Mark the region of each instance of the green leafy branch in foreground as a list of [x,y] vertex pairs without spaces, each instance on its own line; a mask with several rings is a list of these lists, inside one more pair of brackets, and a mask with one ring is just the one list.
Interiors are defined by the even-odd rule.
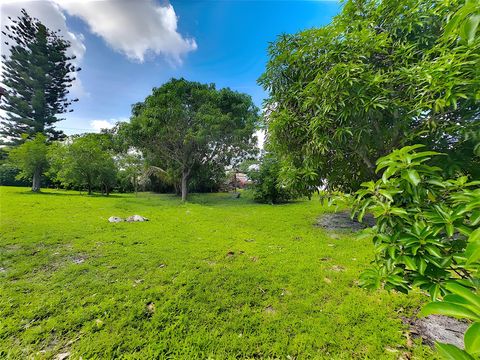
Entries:
[[367,288],[380,288],[393,289],[406,293],[415,286],[429,293],[433,301],[425,307],[421,314],[425,316],[435,313],[468,319],[474,321],[465,336],[466,352],[451,345],[439,344],[439,352],[447,358],[456,359],[471,359],[480,353],[480,305],[478,272],[480,265],[480,181],[470,181],[465,175],[454,179],[444,179],[440,168],[429,166],[428,161],[441,154],[430,151],[417,151],[423,145],[413,145],[397,150],[386,156],[378,159],[376,172],[384,171],[380,180],[363,183],[353,199],[353,214],[361,221],[366,213],[371,213],[376,219],[376,226],[368,230],[368,234],[373,235],[376,256],[371,268],[361,274],[361,285]]

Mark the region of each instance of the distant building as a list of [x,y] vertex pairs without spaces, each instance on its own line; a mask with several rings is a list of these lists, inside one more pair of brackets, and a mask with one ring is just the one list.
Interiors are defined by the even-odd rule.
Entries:
[[235,173],[231,172],[229,176],[228,175],[227,180],[225,184],[225,189],[228,190],[242,189],[246,187],[251,184],[252,184],[252,180],[248,178],[247,174],[238,172],[239,173]]
[[243,173],[235,173],[236,177],[237,187],[242,188],[243,188],[252,183],[252,181],[248,178],[247,174]]

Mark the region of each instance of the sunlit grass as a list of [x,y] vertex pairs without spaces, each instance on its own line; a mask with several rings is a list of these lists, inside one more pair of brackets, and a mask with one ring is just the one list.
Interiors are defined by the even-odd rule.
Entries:
[[[330,234],[311,225],[324,209],[317,199],[276,206],[255,204],[246,198],[235,199],[227,194],[192,195],[189,203],[181,204],[179,199],[170,195],[140,194],[116,195],[109,197],[79,195],[74,192],[46,190],[43,194],[32,194],[25,188],[1,187],[0,298],[0,358],[53,358],[56,354],[69,352],[73,359],[121,358],[134,359],[176,358],[183,359],[207,358],[396,359],[413,349],[407,349],[401,316],[410,316],[419,305],[420,297],[383,292],[368,292],[355,285],[360,272],[373,257],[371,241],[357,239],[351,234]],[[150,222],[109,224],[106,219],[112,215],[125,217],[137,214],[150,218]],[[413,350],[415,358],[428,358],[426,348],[416,346]]]

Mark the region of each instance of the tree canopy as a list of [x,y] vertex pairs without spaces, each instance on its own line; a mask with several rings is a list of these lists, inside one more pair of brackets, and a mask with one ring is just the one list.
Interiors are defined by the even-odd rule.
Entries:
[[462,1],[409,0],[395,1],[346,1],[341,13],[327,26],[290,35],[282,35],[270,47],[270,58],[265,72],[258,81],[271,93],[267,102],[269,139],[274,149],[281,155],[284,175],[292,184],[317,185],[324,180],[330,189],[354,190],[364,181],[375,178],[375,160],[396,148],[413,143],[421,143],[450,155],[444,161],[444,165],[452,164],[451,171],[478,172],[479,167],[478,157],[473,157],[475,142],[471,139],[478,138],[480,114],[480,42],[478,37],[462,36],[442,36],[452,14],[461,9]]
[[104,194],[108,195],[115,183],[117,170],[113,156],[110,152],[111,144],[111,139],[109,134],[91,134],[93,133],[72,137],[63,142],[56,142],[50,146],[49,155],[51,166],[50,172],[54,179],[59,182],[64,186],[69,187],[86,188],[90,195],[94,188],[100,189]]
[[48,166],[47,154],[48,148],[46,141],[46,137],[40,133],[33,138],[28,139],[22,144],[10,150],[9,153],[8,161],[21,171],[17,174],[17,179],[25,179],[32,182],[32,191],[36,192],[40,190],[41,186],[41,178]]
[[61,138],[62,132],[54,129],[54,124],[61,120],[57,115],[67,112],[72,102],[78,99],[68,99],[68,90],[74,80],[73,74],[81,69],[75,67],[72,63],[75,57],[66,54],[71,44],[62,38],[59,33],[48,29],[37,19],[30,17],[24,9],[20,15],[11,25],[6,27],[2,33],[8,41],[5,42],[9,47],[9,55],[2,54],[3,69],[2,76],[3,84],[7,87],[0,108],[6,112],[0,128],[0,133],[3,137],[3,142],[17,144],[25,140],[24,133],[29,137],[41,132],[51,140]]
[[181,189],[182,200],[186,200],[189,182],[194,172],[200,173],[200,168],[215,165],[228,165],[235,159],[247,156],[254,151],[256,142],[255,131],[259,122],[258,109],[253,103],[250,96],[227,89],[217,90],[213,84],[203,84],[182,79],[172,79],[152,92],[144,101],[133,106],[131,121],[122,125],[119,130],[132,145],[142,151],[148,164],[167,176]]

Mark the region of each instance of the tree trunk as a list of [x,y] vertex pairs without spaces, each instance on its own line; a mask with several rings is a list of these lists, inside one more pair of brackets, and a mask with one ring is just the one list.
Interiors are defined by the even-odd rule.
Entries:
[[188,188],[188,182],[187,184],[188,176],[188,171],[184,170],[182,172],[181,186],[181,190],[182,202],[184,202],[187,200]]
[[358,148],[354,150],[364,163],[367,167],[369,171],[372,175],[375,175],[375,166],[366,155],[365,151],[360,151]]
[[237,190],[237,171],[235,168],[233,176],[233,181],[234,191],[236,194]]
[[92,188],[90,182],[88,185],[88,195],[91,195],[92,193]]
[[42,169],[39,167],[37,167],[33,175],[32,186],[32,191],[35,192],[39,192],[41,187],[41,181]]

